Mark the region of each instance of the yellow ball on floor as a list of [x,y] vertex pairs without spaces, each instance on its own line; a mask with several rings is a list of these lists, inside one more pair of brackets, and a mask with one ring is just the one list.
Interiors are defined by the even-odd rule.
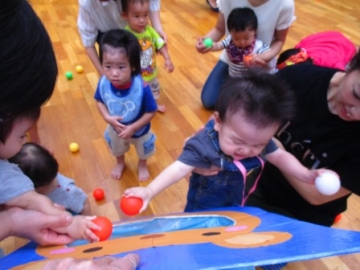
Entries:
[[79,145],[76,143],[74,142],[70,144],[69,147],[70,151],[74,153],[78,151],[79,151]]
[[77,68],[76,69],[77,73],[82,73],[83,71],[83,67],[79,65],[75,67]]

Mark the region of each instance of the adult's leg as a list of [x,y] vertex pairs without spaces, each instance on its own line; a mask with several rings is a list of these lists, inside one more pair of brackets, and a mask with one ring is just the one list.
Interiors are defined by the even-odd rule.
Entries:
[[214,109],[217,100],[220,92],[221,87],[225,81],[229,76],[228,71],[228,65],[222,61],[220,60],[219,60],[208,77],[206,81],[202,90],[201,96],[201,100],[203,105],[206,109]]

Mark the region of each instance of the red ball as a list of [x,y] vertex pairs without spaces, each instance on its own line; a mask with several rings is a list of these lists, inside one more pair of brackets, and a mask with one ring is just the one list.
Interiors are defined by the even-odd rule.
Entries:
[[120,207],[121,209],[125,214],[130,216],[138,214],[140,210],[143,205],[143,202],[141,198],[135,197],[122,197],[120,203]]
[[104,198],[104,190],[100,188],[96,188],[93,192],[93,195],[96,200],[100,200]]
[[342,217],[341,213],[336,216],[334,221],[335,223],[340,221]]
[[112,232],[112,222],[107,218],[102,216],[98,216],[93,220],[91,221],[102,228],[100,231],[92,230],[94,234],[98,236],[99,237],[99,241],[104,241],[108,239],[111,236]]

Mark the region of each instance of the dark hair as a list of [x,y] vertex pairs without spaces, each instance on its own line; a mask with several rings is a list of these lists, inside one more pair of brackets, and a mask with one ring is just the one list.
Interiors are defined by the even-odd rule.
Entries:
[[[290,57],[295,55],[301,52],[301,48],[293,48],[286,50],[281,53],[278,58],[276,64],[277,66],[281,64],[290,58]],[[308,63],[312,64],[313,62],[313,61],[309,56],[306,60],[299,62],[293,64],[304,63]]]
[[355,70],[360,70],[360,52],[357,52],[352,58],[350,61],[350,62],[347,67],[347,73],[349,73]]
[[138,2],[142,4],[147,3],[150,1],[148,0],[121,0],[122,10],[125,13],[127,13],[129,8],[129,4],[132,3],[138,3]]
[[34,184],[34,188],[43,187],[49,185],[55,178],[58,172],[58,164],[56,160],[49,151],[45,148],[37,144],[33,143],[25,143],[20,152],[13,157],[9,159],[9,162],[13,163],[18,165],[25,175],[31,179]]
[[293,116],[294,110],[294,104],[292,94],[283,84],[283,83],[274,76],[257,69],[249,69],[247,73],[241,78],[228,78],[222,87],[215,109],[219,114],[220,120],[225,121],[230,114],[241,113],[248,121],[261,128],[275,124],[280,124]]
[[19,116],[25,112],[42,105],[45,101],[49,99],[53,92],[58,72],[54,52],[48,35],[42,23],[26,0],[1,0],[0,3],[0,96],[0,141],[4,142],[7,136],[11,131],[13,124]]
[[141,48],[138,39],[130,32],[126,30],[120,29],[108,30],[110,31],[105,32],[101,40],[101,49],[100,60],[102,64],[103,60],[103,53],[105,53],[107,49],[106,46],[110,46],[114,48],[118,48],[123,50],[129,61],[131,68],[133,69],[132,74],[133,76],[141,73],[140,57],[141,53]]
[[233,31],[237,32],[241,31],[245,31],[247,29],[251,30],[256,31],[258,27],[258,23],[256,15],[252,9],[248,8],[234,8],[230,13],[227,20],[227,27],[229,32]]

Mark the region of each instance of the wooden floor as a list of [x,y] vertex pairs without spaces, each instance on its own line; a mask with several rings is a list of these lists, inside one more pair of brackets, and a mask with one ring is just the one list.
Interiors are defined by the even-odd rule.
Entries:
[[[60,164],[60,172],[76,180],[77,184],[88,193],[93,214],[106,216],[114,221],[125,218],[119,211],[119,199],[126,188],[139,185],[146,186],[149,182],[139,183],[136,178],[137,158],[133,148],[126,156],[127,167],[120,181],[112,180],[109,175],[112,168],[115,164],[115,160],[111,155],[103,138],[105,123],[97,110],[93,96],[99,77],[86,55],[77,32],[77,24],[78,0],[32,0],[32,5],[44,23],[51,37],[58,61],[59,75],[55,91],[50,101],[44,106],[38,126],[42,144],[53,150]],[[204,35],[215,23],[217,15],[209,9],[205,0],[162,0],[161,17],[169,42],[169,50],[176,70],[170,75],[162,68],[163,60],[159,56],[160,80],[162,89],[160,102],[166,104],[167,110],[165,114],[157,114],[152,122],[152,128],[157,137],[155,156],[150,158],[148,162],[152,178],[156,176],[180,154],[183,145],[183,141],[202,125],[208,118],[211,112],[204,110],[200,102],[200,92],[209,73],[217,61],[219,53],[212,53],[201,55],[197,53],[194,46],[196,37]],[[286,43],[285,48],[291,47],[306,35],[325,30],[340,30],[356,43],[360,45],[360,3],[355,0],[340,1],[336,0],[295,0],[297,18],[290,30]],[[187,183],[184,179],[154,198],[149,207],[142,215],[163,214],[182,211],[186,201]],[[318,270],[351,269],[359,269],[360,258],[359,254],[289,264],[285,269],[292,270],[314,269]],[[352,196],[349,202],[349,209],[336,227],[356,230],[360,230],[360,221],[358,212],[360,201],[358,197]],[[7,253],[24,244],[24,240],[9,238],[0,243]],[[90,193],[97,187],[102,187],[106,194],[106,199],[97,204]],[[73,154],[67,149],[70,142],[78,142],[81,152]],[[72,71],[75,79],[68,81],[65,77],[65,71]],[[84,68],[84,74],[77,74],[74,68],[81,64]]]

